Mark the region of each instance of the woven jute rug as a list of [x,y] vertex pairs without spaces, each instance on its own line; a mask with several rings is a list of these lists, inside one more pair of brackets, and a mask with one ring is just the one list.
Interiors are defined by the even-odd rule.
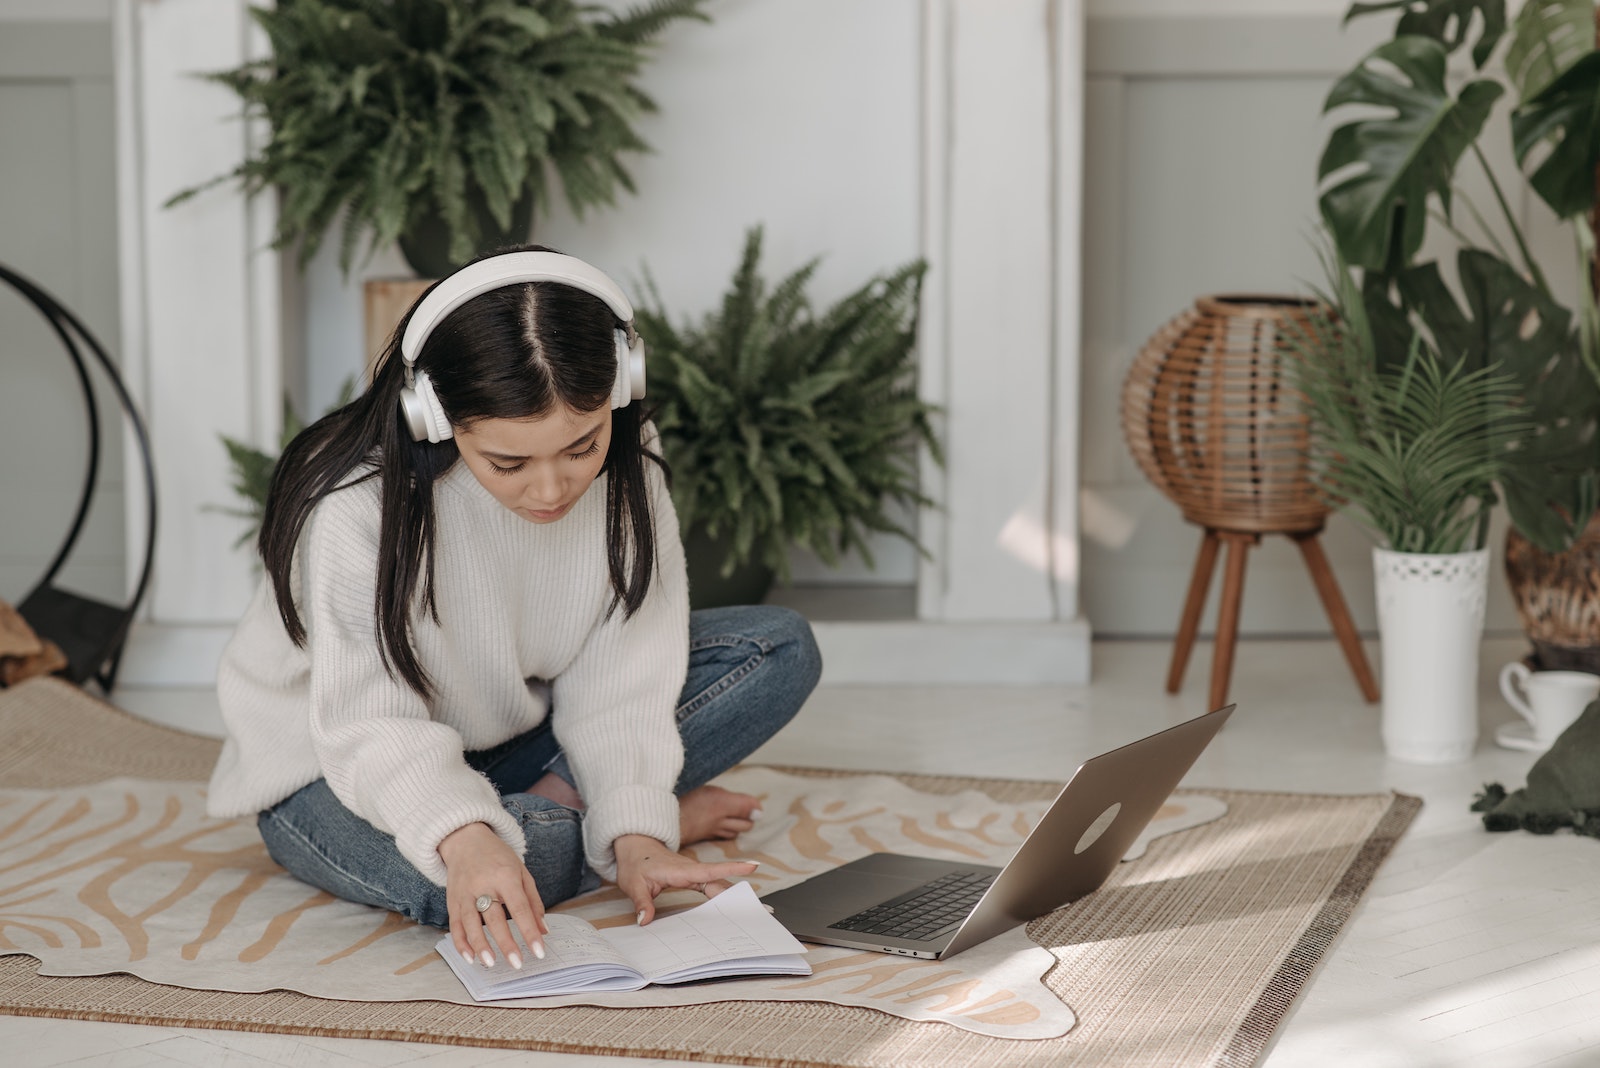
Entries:
[[[662,1008],[571,1006],[526,1009],[426,1001],[340,1001],[281,990],[242,994],[159,984],[126,974],[40,975],[40,963],[26,954],[0,957],[0,1012],[71,1018],[773,1065],[942,1065],[949,1064],[1176,1066],[1253,1064],[1420,802],[1400,795],[1324,796],[1203,790],[1186,794],[1218,802],[1225,816],[1149,842],[1139,859],[1123,865],[1101,892],[1028,925],[1026,936],[1054,957],[1043,984],[1076,1014],[1076,1027],[1056,1037],[1017,1040],[830,1001],[732,1001]],[[218,743],[147,724],[54,679],[36,679],[0,693],[0,790],[60,791],[117,778],[189,784],[207,777]],[[895,775],[885,788],[965,797],[977,789],[1001,806],[1033,804],[1054,795],[1056,784]],[[819,997],[827,998],[827,970],[859,977],[863,987],[913,962],[868,953],[818,968]],[[787,769],[768,777],[811,776],[819,798],[860,786],[862,775]],[[15,905],[0,904],[0,935],[40,926],[19,893]],[[908,1001],[927,994],[927,985],[901,977]],[[0,825],[15,838],[23,826],[15,815],[0,815]],[[968,984],[948,982],[951,1002],[975,993]],[[967,833],[990,834],[981,823],[963,825]]]

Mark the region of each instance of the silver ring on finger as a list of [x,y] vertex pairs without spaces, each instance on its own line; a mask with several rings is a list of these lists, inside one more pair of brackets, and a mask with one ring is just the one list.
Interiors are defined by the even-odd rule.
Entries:
[[704,897],[706,890],[706,883],[702,882],[703,883],[698,884],[698,890]]
[[488,894],[481,894],[475,900],[475,907],[480,914],[486,913],[491,906],[499,903],[497,899]]

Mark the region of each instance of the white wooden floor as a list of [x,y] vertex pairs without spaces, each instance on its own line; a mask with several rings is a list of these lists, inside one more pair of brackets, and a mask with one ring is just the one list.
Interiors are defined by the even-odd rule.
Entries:
[[[1472,794],[1490,779],[1520,787],[1535,755],[1495,747],[1492,728],[1513,718],[1492,681],[1501,664],[1524,652],[1520,638],[1493,638],[1483,644],[1480,746],[1471,763],[1435,769],[1388,762],[1381,751],[1377,707],[1364,705],[1332,641],[1247,641],[1238,650],[1232,695],[1239,712],[1185,781],[1188,785],[1300,791],[1365,792],[1395,789],[1424,797],[1425,806],[1289,1017],[1263,1062],[1269,1068],[1430,1068],[1600,1065],[1600,842],[1572,836],[1489,835],[1468,808]],[[1198,646],[1184,692],[1172,698],[1162,691],[1168,645],[1154,642],[1100,642],[1095,645],[1095,681],[1088,686],[1038,688],[824,687],[757,759],[802,765],[1036,778],[1062,778],[1083,758],[1204,710],[1210,647]],[[0,1016],[0,1063],[36,1068],[59,1065],[471,1066],[509,1063],[557,1068],[668,1062],[63,1021]],[[214,732],[215,708],[208,693],[129,691],[116,695],[124,707],[169,724]]]

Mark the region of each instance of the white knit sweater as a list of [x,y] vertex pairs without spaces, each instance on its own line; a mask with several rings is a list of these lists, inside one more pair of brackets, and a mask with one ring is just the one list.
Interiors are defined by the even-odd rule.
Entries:
[[487,823],[521,855],[526,845],[517,821],[503,809],[492,785],[463,761],[463,752],[490,748],[532,729],[550,715],[585,802],[584,837],[587,860],[604,878],[615,878],[614,839],[641,833],[678,847],[679,812],[673,790],[684,756],[673,713],[687,674],[688,593],[677,521],[659,468],[648,462],[658,562],[649,594],[632,618],[612,612],[605,535],[606,475],[595,481],[569,514],[552,524],[531,524],[503,507],[459,460],[436,484],[435,584],[439,623],[413,612],[414,647],[437,695],[427,702],[385,671],[378,646],[373,597],[378,573],[379,487],[377,478],[338,490],[314,508],[297,553],[297,602],[308,635],[305,649],[290,642],[265,579],[222,655],[218,692],[228,735],[210,783],[208,809],[216,817],[240,817],[268,808],[320,777],[352,812],[395,837],[400,852],[429,879],[443,886],[446,872],[437,846],[450,832],[474,822]]

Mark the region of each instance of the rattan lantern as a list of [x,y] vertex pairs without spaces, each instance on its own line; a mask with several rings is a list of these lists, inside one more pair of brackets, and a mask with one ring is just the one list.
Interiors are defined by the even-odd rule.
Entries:
[[1224,705],[1229,687],[1248,550],[1269,533],[1284,534],[1296,542],[1363,695],[1368,702],[1378,700],[1377,685],[1318,537],[1328,514],[1309,477],[1307,421],[1286,378],[1283,359],[1296,323],[1304,323],[1314,304],[1301,298],[1269,295],[1218,295],[1202,297],[1156,332],[1134,360],[1121,394],[1121,420],[1125,439],[1142,472],[1204,532],[1183,609],[1167,680],[1167,692],[1179,691],[1221,545],[1228,549],[1217,625],[1209,707]]

